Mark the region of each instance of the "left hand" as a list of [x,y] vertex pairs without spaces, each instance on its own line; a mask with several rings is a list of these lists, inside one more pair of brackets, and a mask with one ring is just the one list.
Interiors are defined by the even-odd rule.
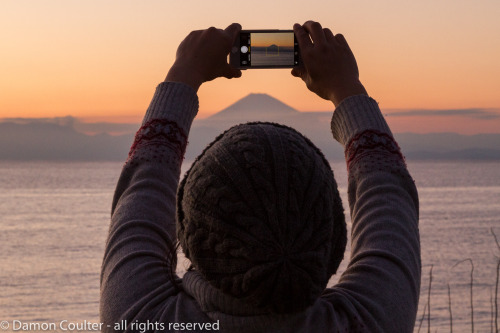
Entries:
[[240,24],[234,23],[223,30],[212,27],[208,29],[204,30],[193,31],[182,41],[177,50],[175,62],[167,74],[166,81],[181,82],[188,84],[197,91],[200,85],[205,82],[210,81],[218,77],[225,77],[229,79],[241,76],[241,71],[230,66],[227,62],[227,57],[241,29]]
[[294,31],[300,47],[302,63],[299,67],[295,67],[292,71],[292,75],[300,78],[305,82],[308,89],[325,99],[330,100],[337,106],[346,98],[350,96],[362,94],[367,95],[367,93],[359,78],[359,73],[356,60],[345,38],[340,34],[334,35],[330,29],[324,28],[317,22],[312,21],[308,21],[302,26],[298,24],[294,25]]

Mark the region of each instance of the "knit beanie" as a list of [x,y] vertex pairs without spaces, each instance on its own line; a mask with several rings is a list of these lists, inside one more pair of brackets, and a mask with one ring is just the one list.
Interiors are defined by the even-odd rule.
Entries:
[[294,129],[278,124],[257,122],[234,126],[216,138],[193,163],[180,184],[177,195],[177,235],[186,257],[190,259],[194,268],[210,283],[224,293],[240,299],[250,306],[272,313],[289,313],[303,310],[313,303],[323,292],[329,279],[336,271],[343,258],[347,239],[344,212],[332,169],[322,153],[312,142]]

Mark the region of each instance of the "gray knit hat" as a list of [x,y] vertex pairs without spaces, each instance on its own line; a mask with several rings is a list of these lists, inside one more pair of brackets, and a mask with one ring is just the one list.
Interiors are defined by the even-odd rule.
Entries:
[[329,279],[336,271],[344,255],[346,240],[346,227],[343,208],[331,167],[319,149],[309,140],[292,128],[272,123],[248,123],[233,127],[217,137],[194,162],[180,184],[177,197],[177,235],[186,257],[190,259],[194,267],[216,288],[253,306],[275,313],[287,313],[303,310],[314,302],[324,290]]

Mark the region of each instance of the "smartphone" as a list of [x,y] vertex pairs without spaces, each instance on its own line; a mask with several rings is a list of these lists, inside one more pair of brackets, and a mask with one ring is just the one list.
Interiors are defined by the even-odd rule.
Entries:
[[300,65],[300,53],[298,43],[293,30],[242,30],[235,42],[230,53],[230,64],[234,67],[240,69],[269,68],[291,68]]

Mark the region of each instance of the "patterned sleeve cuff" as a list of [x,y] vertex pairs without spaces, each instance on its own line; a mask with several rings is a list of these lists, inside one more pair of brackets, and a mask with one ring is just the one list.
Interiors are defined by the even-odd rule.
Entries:
[[385,133],[374,130],[367,130],[360,133],[351,139],[345,150],[345,154],[347,169],[351,171],[353,165],[357,163],[361,158],[369,156],[376,156],[379,158],[372,159],[371,163],[373,166],[378,165],[380,170],[386,169],[400,165],[405,165],[405,159],[398,144],[390,134]]
[[365,95],[357,95],[344,99],[336,109],[332,117],[331,126],[332,133],[335,139],[346,147],[355,135],[367,130],[374,130],[379,132],[386,133],[392,136],[390,129],[383,116],[380,110],[377,102],[373,99]]
[[174,122],[188,135],[192,123],[198,111],[199,104],[197,95],[194,89],[186,84],[175,82],[162,82],[157,88],[154,96],[150,104],[142,123],[143,127],[147,123],[155,119],[162,119]]
[[182,162],[187,144],[187,135],[175,122],[163,119],[153,119],[142,126],[136,134],[134,142],[129,153],[128,161],[137,160],[150,162],[155,161],[162,163],[172,159],[170,152],[175,153],[175,160]]
[[127,164],[132,165],[141,162],[157,162],[161,163],[170,162],[181,164],[187,144],[188,136],[191,125],[198,110],[198,99],[195,91],[187,85],[181,83],[169,82],[162,82],[157,88],[154,96],[146,113],[141,127],[136,134],[134,142],[130,150]]
[[[345,156],[348,170],[352,172],[354,168],[361,170],[368,171],[388,169],[395,167],[405,166],[405,160],[400,148],[394,138],[389,127],[382,114],[376,101],[365,95],[360,95],[347,98],[337,107],[332,118],[331,126],[333,135],[335,139],[345,146]],[[369,158],[365,162],[361,164],[357,162],[365,158]]]

